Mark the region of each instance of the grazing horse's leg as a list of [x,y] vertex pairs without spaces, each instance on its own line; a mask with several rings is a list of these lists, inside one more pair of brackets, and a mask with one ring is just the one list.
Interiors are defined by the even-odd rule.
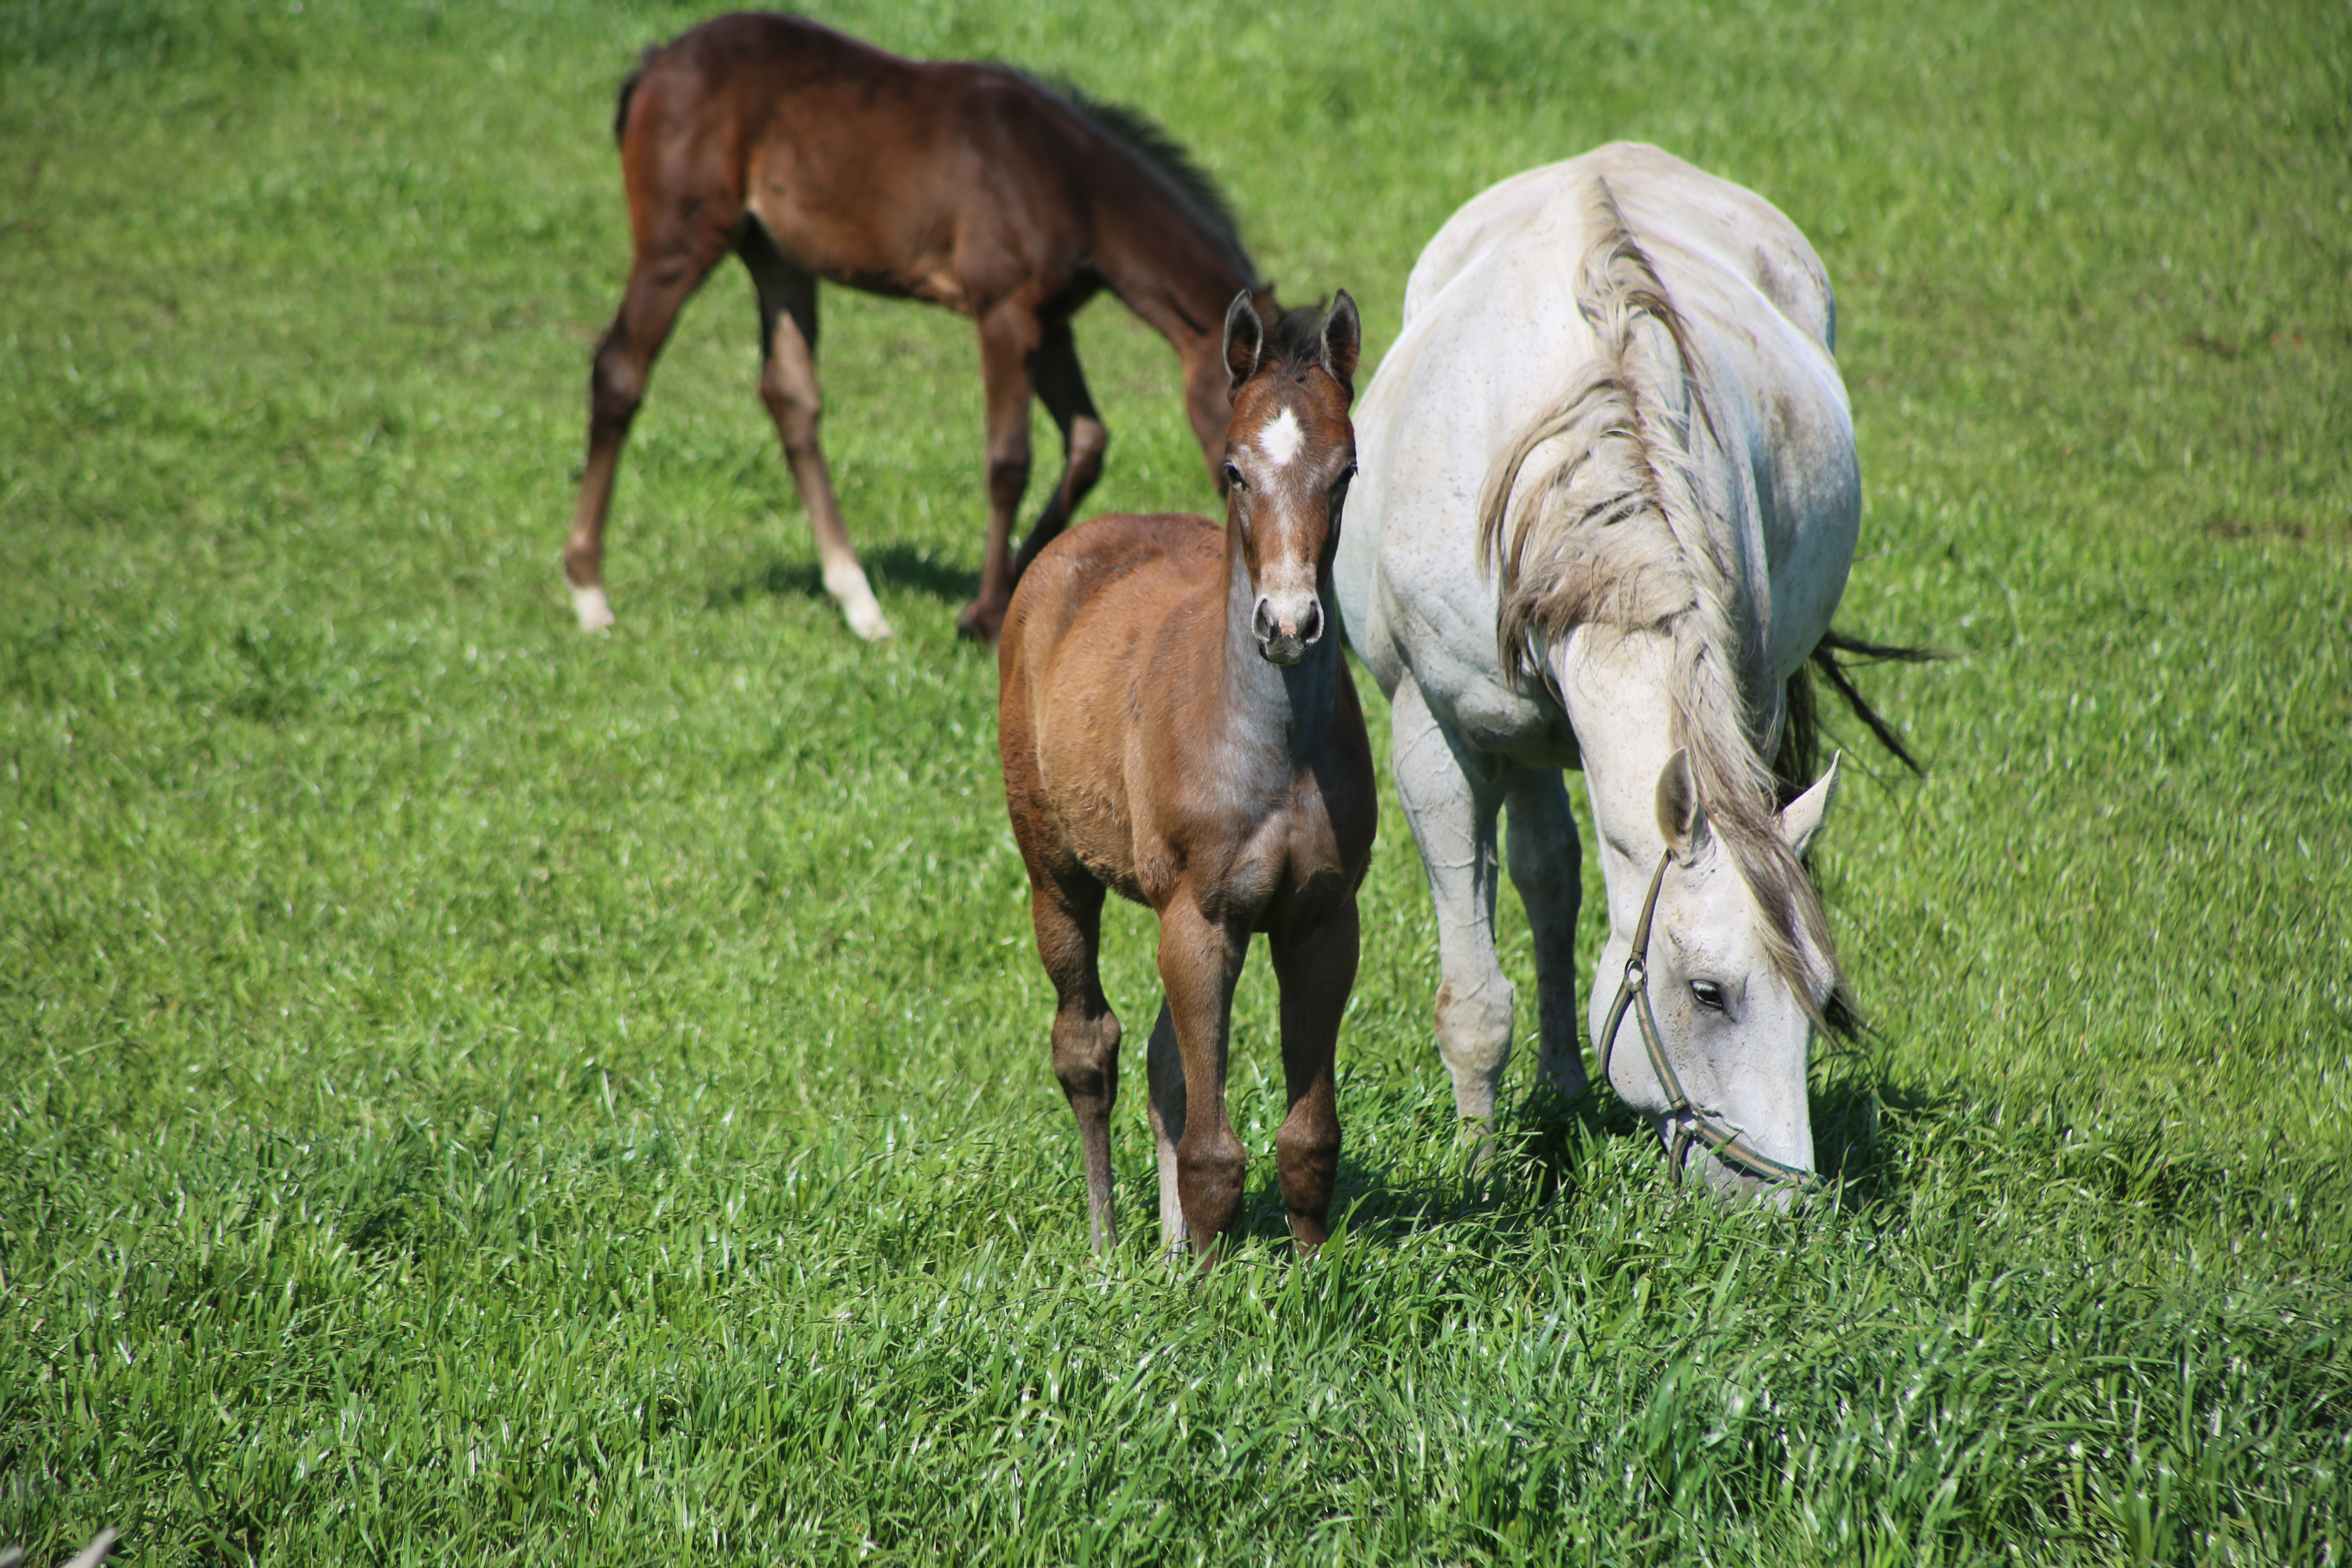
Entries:
[[1030,406],[1033,385],[1028,363],[1040,345],[1041,326],[1034,310],[1024,300],[1007,300],[981,317],[980,336],[984,386],[990,519],[978,597],[959,615],[958,630],[962,637],[994,642],[1012,593],[1010,542],[1013,521],[1031,473]]
[[1288,942],[1274,942],[1271,952],[1280,987],[1281,1046],[1289,1110],[1276,1137],[1278,1183],[1298,1254],[1310,1257],[1328,1237],[1329,1207],[1336,1184],[1341,1134],[1336,1109],[1335,1064],[1337,1035],[1358,965],[1360,921],[1351,895],[1325,919]]
[[1070,322],[1066,320],[1046,325],[1039,348],[1030,363],[1034,389],[1063,434],[1066,468],[1039,519],[1022,545],[1011,569],[1015,583],[1039,552],[1062,531],[1099,477],[1108,438],[1088,393],[1076,350]]
[[1098,1254],[1115,1246],[1116,1231],[1109,1147],[1110,1115],[1117,1096],[1119,1025],[1100,986],[1097,963],[1100,914],[1105,894],[1102,885],[1082,872],[1066,879],[1048,876],[1033,879],[1031,903],[1039,954],[1059,997],[1052,1035],[1054,1069],[1078,1123],[1087,1176],[1092,1246]]
[[1437,916],[1442,980],[1434,1010],[1440,1053],[1452,1077],[1458,1114],[1483,1124],[1494,1115],[1496,1089],[1511,1051],[1514,994],[1496,959],[1493,932],[1497,882],[1496,816],[1505,794],[1503,768],[1454,736],[1430,710],[1417,683],[1407,675],[1393,693],[1392,761],[1401,800],[1421,850]]
[[1580,902],[1580,845],[1562,775],[1558,769],[1513,768],[1507,782],[1507,853],[1509,874],[1530,919],[1538,989],[1539,1037],[1537,1084],[1572,1100],[1589,1087],[1580,1047],[1580,1024],[1576,1012],[1575,928]]
[[1186,1100],[1182,1062],[1171,1009],[1164,999],[1146,1050],[1149,1115],[1154,1138],[1159,1185],[1162,1246],[1172,1253],[1187,1240],[1189,1234],[1181,1200],[1177,1149],[1186,1125]]
[[1184,1089],[1184,1128],[1175,1142],[1179,1198],[1195,1255],[1207,1256],[1236,1217],[1241,1205],[1246,1151],[1230,1125],[1224,1094],[1233,992],[1246,954],[1247,931],[1236,931],[1201,913],[1191,892],[1180,889],[1161,910],[1158,964],[1181,1057]]
[[636,252],[621,306],[599,344],[592,367],[592,407],[588,455],[573,523],[562,558],[581,629],[593,633],[614,622],[601,583],[602,542],[620,451],[645,392],[651,366],[671,331],[681,306],[726,252],[725,231],[706,222],[682,236],[667,236]]
[[817,306],[815,276],[783,256],[757,219],[747,219],[737,248],[752,275],[758,295],[763,363],[760,391],[779,433],[816,545],[825,587],[858,637],[876,641],[892,635],[844,526],[819,438],[822,402],[815,367]]

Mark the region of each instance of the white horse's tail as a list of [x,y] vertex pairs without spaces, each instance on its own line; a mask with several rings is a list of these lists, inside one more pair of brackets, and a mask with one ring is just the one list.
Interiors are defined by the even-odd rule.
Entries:
[[1947,657],[1931,649],[1878,643],[1846,635],[1832,627],[1826,631],[1807,659],[1788,680],[1786,714],[1773,766],[1783,799],[1790,798],[1811,782],[1819,769],[1819,721],[1810,679],[1816,673],[1827,680],[1854,715],[1889,752],[1915,775],[1924,775],[1925,768],[1899,734],[1856,687],[1851,673],[1855,667],[1887,662],[1919,663],[1937,661]]

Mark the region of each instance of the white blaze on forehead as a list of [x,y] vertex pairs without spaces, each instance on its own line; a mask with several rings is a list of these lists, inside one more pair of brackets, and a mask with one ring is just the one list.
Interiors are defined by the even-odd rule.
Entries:
[[1264,458],[1276,469],[1286,467],[1297,455],[1304,440],[1304,432],[1292,410],[1286,406],[1276,420],[1259,433],[1255,443]]

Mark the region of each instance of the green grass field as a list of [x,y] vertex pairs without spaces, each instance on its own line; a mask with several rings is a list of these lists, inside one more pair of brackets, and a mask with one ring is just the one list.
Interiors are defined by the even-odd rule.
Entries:
[[[1237,1111],[1254,1157],[1246,1241],[1202,1286],[1155,1256],[1139,1063],[1116,1125],[1125,1242],[1095,1260],[993,752],[993,659],[952,637],[981,547],[980,391],[969,330],[939,311],[826,293],[827,436],[846,512],[900,638],[868,649],[837,623],[760,404],[749,286],[725,271],[687,313],[625,458],[609,563],[618,633],[576,636],[554,565],[584,436],[587,359],[626,268],[610,100],[638,49],[701,13],[607,5],[16,0],[0,9],[0,1531],[48,1563],[112,1522],[136,1563],[2346,1563],[2352,1535],[2352,17],[2340,4],[1424,4],[1382,0],[1297,16],[1237,4],[841,0],[824,17],[906,52],[1015,59],[1151,110],[1230,187],[1258,260],[1294,300],[1347,286],[1383,348],[1419,245],[1487,182],[1616,136],[1651,140],[1768,195],[1812,237],[1836,282],[1868,502],[1843,626],[1958,657],[1867,681],[1933,768],[1914,784],[1867,743],[1819,862],[1873,1035],[1815,1058],[1815,1130],[1842,1198],[1793,1217],[1689,1201],[1619,1106],[1514,1121],[1493,1183],[1473,1184],[1431,1037],[1434,927],[1402,817],[1386,809],[1342,1060],[1347,1232],[1311,1270],[1292,1264],[1269,1186],[1278,1078],[1263,958],[1238,1004]],[[1106,300],[1079,331],[1115,438],[1097,510],[1209,505],[1165,347]],[[1110,990],[1138,1046],[1157,1004],[1148,920],[1112,918]],[[1506,955],[1533,1023],[1524,921]]]

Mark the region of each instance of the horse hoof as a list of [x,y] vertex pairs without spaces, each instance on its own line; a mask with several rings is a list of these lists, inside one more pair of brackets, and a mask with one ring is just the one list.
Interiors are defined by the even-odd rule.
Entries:
[[1003,610],[976,604],[967,606],[958,618],[958,636],[964,640],[993,645],[998,639],[1002,627]]
[[1539,1096],[1550,1098],[1559,1105],[1571,1104],[1581,1100],[1591,1091],[1591,1085],[1582,1062],[1570,1054],[1563,1053],[1564,1060],[1539,1060],[1536,1076],[1536,1089]]
[[862,568],[853,563],[843,567],[829,567],[823,573],[825,590],[836,601],[853,632],[867,643],[891,638],[895,632],[879,607]]
[[610,609],[606,597],[601,586],[581,587],[574,585],[572,589],[575,612],[581,632],[591,634],[604,631],[615,624],[615,617]]

